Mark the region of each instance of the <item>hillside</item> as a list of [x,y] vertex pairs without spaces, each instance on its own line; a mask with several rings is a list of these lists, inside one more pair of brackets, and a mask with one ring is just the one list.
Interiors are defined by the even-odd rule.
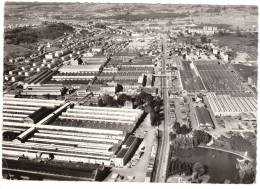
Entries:
[[42,39],[50,39],[52,40],[57,38],[61,36],[66,32],[72,32],[73,28],[72,27],[62,23],[61,23],[56,24],[44,25],[43,26],[35,28],[29,27],[19,28],[9,31],[5,32],[5,41],[7,44],[11,44],[18,45],[22,43],[35,43]]

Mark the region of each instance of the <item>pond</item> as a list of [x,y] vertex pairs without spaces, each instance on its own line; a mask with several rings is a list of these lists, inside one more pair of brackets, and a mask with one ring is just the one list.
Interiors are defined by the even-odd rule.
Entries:
[[225,152],[220,151],[212,149],[199,148],[196,148],[192,149],[181,149],[176,152],[174,152],[173,156],[187,162],[200,162],[200,163],[208,166],[208,173],[207,173],[210,177],[209,183],[224,183],[226,179],[230,181],[232,183],[239,183],[239,178],[238,169],[236,168],[237,158],[241,159],[239,156]]

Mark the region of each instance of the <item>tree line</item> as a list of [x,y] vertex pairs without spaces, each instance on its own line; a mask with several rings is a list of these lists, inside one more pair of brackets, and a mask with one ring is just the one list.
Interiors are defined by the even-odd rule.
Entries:
[[[143,109],[145,113],[150,114],[151,124],[154,126],[159,125],[162,119],[163,119],[162,106],[163,103],[161,98],[156,96],[157,97],[153,97],[151,94],[144,92],[146,91],[141,91],[139,94],[135,95],[129,95],[122,93],[123,94],[118,94],[117,99],[107,94],[104,95],[99,97],[98,102],[98,106],[103,107],[115,107],[124,106],[126,102],[127,101],[131,102],[133,106],[133,108],[136,108]],[[119,85],[116,89],[116,93],[120,92],[121,90],[121,86]]]
[[170,163],[168,174],[169,176],[174,175],[181,175],[192,176],[191,181],[193,182],[197,182],[197,183],[202,181],[202,179],[200,179],[200,177],[208,173],[208,167],[198,162],[190,162],[183,160],[178,159],[180,158],[173,158]]

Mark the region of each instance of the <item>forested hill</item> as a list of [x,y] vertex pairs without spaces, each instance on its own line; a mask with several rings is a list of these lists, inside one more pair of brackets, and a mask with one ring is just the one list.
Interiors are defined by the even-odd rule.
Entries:
[[17,45],[21,43],[33,43],[37,42],[41,39],[50,39],[52,40],[57,38],[61,36],[66,32],[71,32],[73,31],[73,27],[67,25],[62,23],[58,23],[54,24],[44,25],[42,26],[37,28],[29,27],[18,28],[10,31],[5,32],[5,40],[7,44],[15,44]]

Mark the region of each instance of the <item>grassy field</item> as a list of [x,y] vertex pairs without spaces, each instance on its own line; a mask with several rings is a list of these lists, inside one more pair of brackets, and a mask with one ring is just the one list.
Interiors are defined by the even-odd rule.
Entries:
[[18,45],[9,44],[5,44],[4,47],[4,57],[9,58],[9,57],[18,56],[25,56],[30,54],[31,53],[33,52],[31,50]]

